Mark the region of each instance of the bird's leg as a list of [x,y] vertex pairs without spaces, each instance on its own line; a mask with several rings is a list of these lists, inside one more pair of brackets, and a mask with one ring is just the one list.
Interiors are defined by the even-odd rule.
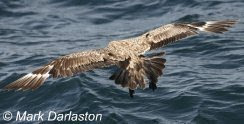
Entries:
[[153,90],[153,92],[156,88],[157,89],[156,83],[149,82],[151,83],[149,83],[149,88]]
[[135,92],[134,90],[129,89],[129,93],[131,98],[133,98],[133,96]]

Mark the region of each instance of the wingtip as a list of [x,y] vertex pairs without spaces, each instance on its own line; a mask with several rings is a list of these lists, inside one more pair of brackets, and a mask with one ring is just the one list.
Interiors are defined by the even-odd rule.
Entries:
[[233,27],[238,21],[239,20],[233,19],[225,19],[227,20],[211,21],[207,21],[203,24],[201,25],[199,24],[198,26],[198,23],[192,23],[192,26],[200,30],[201,31],[216,33],[222,34],[223,33],[229,30],[229,28]]
[[10,91],[11,90],[19,91],[34,90],[40,87],[49,76],[49,74],[36,74],[30,73],[26,75],[11,83],[5,86],[3,89]]
[[236,23],[240,21],[240,19],[227,19],[224,21],[228,21],[235,22]]
[[[36,90],[38,87],[37,88],[23,88],[23,87],[16,87],[16,86],[12,86],[10,85],[11,83],[2,88],[3,91],[16,91],[17,92],[17,91],[27,91],[30,90],[33,91]],[[10,85],[10,86],[9,85]]]

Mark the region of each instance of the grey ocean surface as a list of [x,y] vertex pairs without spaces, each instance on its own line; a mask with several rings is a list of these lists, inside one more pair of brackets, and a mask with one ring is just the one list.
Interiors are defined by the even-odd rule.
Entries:
[[[128,94],[128,89],[119,87],[107,78],[116,70],[116,67],[97,69],[67,78],[49,79],[38,89],[34,91],[8,91],[0,90],[0,123],[7,123],[2,117],[5,111],[9,111],[13,113],[28,111],[28,113],[37,113],[40,111],[47,113],[52,110],[59,113],[67,113],[71,111],[74,113],[99,113],[103,114],[102,121],[96,122],[83,122],[86,123],[120,124],[129,123],[152,124],[189,124],[244,124],[244,118],[244,8],[244,0],[160,0],[125,0],[121,1],[117,0],[0,0],[0,88],[56,58],[60,56],[79,51],[104,47],[112,40],[122,39],[137,36],[149,30],[168,23],[210,20],[239,19],[240,21],[235,27],[230,29],[230,31],[220,35],[211,35],[207,33],[186,39],[159,49],[166,52],[166,57],[167,61],[163,76],[159,78],[158,89],[154,92],[147,88],[143,90],[140,89],[136,90],[135,98],[131,99]],[[8,123],[18,123],[13,120]],[[20,123],[34,123],[25,121]],[[45,121],[39,123],[52,123]],[[74,122],[64,122],[67,123],[76,123]]]

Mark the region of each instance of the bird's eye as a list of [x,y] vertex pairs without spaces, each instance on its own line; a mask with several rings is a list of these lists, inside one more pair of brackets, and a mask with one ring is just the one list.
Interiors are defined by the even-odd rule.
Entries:
[[150,34],[148,33],[144,36],[147,38],[148,38]]
[[112,53],[108,53],[109,56],[113,56],[113,54]]

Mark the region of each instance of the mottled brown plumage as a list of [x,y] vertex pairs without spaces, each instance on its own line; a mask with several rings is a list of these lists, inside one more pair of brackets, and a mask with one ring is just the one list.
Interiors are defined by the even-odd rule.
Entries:
[[222,33],[226,31],[231,26],[237,22],[233,20],[226,20],[224,21],[216,21],[198,22],[190,23],[168,24],[147,32],[140,36],[132,38],[110,42],[106,48],[99,49],[74,53],[58,58],[54,60],[40,68],[5,86],[5,89],[11,90],[12,89],[23,89],[21,90],[35,89],[41,86],[48,77],[51,76],[55,78],[60,77],[64,77],[71,76],[75,74],[94,69],[114,65],[118,66],[119,70],[114,73],[110,78],[111,80],[115,80],[115,83],[120,85],[123,87],[128,87],[130,95],[133,98],[134,90],[138,87],[145,89],[148,80],[149,86],[153,91],[157,88],[156,84],[158,80],[158,77],[162,75],[166,60],[162,58],[165,52],[157,53],[152,55],[146,56],[142,55],[147,51],[162,47],[170,43],[175,42],[181,39],[198,34],[200,30],[201,31],[217,33]]

